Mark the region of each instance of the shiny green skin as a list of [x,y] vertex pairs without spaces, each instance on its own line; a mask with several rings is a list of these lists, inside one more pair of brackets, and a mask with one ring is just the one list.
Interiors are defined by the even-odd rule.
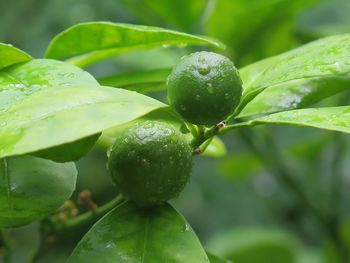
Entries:
[[161,204],[170,199],[178,195],[184,187],[190,177],[192,168],[192,152],[191,148],[183,135],[171,126],[166,124],[154,121],[146,121],[137,123],[124,131],[116,140],[110,151],[108,166],[115,184],[124,196],[130,200],[134,201],[138,206],[148,206]]
[[194,124],[203,125],[213,125],[218,123],[230,115],[239,104],[242,92],[242,82],[240,78],[239,73],[232,61],[225,57],[216,53],[203,51],[194,53],[184,57],[182,59],[169,76],[167,84],[168,88],[168,98],[171,106],[186,120]]
[[92,135],[73,142],[42,150],[32,153],[32,155],[43,158],[63,163],[65,162],[76,161],[88,153],[95,144],[99,137],[100,137],[101,133]]

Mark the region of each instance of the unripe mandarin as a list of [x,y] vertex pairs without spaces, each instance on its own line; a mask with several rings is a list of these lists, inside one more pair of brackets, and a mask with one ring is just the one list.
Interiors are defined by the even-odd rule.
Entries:
[[207,126],[216,124],[223,120],[230,115],[239,104],[242,92],[242,82],[240,78],[239,73],[232,61],[225,57],[216,53],[203,51],[191,54],[182,58],[180,62],[173,70],[169,76],[167,81],[168,91],[168,98],[171,106],[186,120],[194,124]]
[[140,206],[150,206],[160,204],[178,195],[184,187],[190,177],[192,168],[192,151],[183,134],[176,130],[171,126],[160,122],[152,121],[145,121],[134,125],[128,128],[116,138],[116,140],[109,153],[108,167],[114,182],[123,195]]

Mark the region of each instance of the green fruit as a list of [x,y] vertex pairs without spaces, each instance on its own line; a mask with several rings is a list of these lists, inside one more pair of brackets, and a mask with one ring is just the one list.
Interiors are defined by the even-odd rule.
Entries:
[[140,206],[148,206],[160,204],[178,195],[184,187],[190,177],[192,168],[192,151],[183,134],[176,130],[170,125],[154,121],[146,121],[137,123],[123,131],[117,138],[109,153],[108,167],[115,183],[118,188],[125,197],[133,201]]
[[101,134],[95,134],[78,140],[70,143],[68,143],[50,148],[38,151],[31,154],[31,155],[54,161],[63,163],[64,162],[76,161],[88,153],[97,141]]
[[239,73],[232,61],[221,55],[211,52],[197,52],[182,58],[181,62],[174,68],[168,78],[168,98],[171,106],[186,120],[194,124],[203,125],[213,125],[218,123],[230,115],[239,104],[242,92],[242,82],[240,78]]

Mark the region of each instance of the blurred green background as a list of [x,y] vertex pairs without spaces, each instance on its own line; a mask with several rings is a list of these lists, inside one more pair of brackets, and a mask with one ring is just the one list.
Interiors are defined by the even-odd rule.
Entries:
[[[207,157],[196,157],[193,178],[182,194],[173,203],[185,216],[209,251],[240,263],[333,263],[344,262],[344,253],[350,250],[350,192],[348,188],[350,184],[350,149],[348,136],[306,128],[276,126],[258,128],[231,133],[223,138],[227,148],[227,154],[221,158]],[[223,41],[227,46],[225,53],[240,67],[261,59],[286,51],[317,38],[350,31],[350,0],[175,0],[0,0],[0,41],[12,44],[36,57],[41,57],[51,39],[59,32],[77,23],[97,20],[150,25],[210,36]],[[181,56],[197,49],[162,48],[155,50],[124,55],[87,69],[97,77],[143,69],[167,68],[175,65]],[[85,189],[91,190],[96,203],[102,204],[112,198],[118,191],[113,187],[105,166],[106,158],[105,150],[97,147],[90,154],[78,162],[79,180],[76,193],[71,200],[76,200],[77,193]],[[12,262],[24,262],[37,244],[37,224],[11,231],[17,249]],[[87,229],[81,229],[58,238],[41,262],[63,262],[74,246]],[[283,173],[291,175],[295,183],[306,193],[306,197],[329,219],[329,226],[321,225],[315,215],[291,189],[291,185],[280,179]],[[325,105],[335,100],[348,104],[349,94],[343,93],[321,103]],[[159,99],[164,95],[156,93]],[[338,237],[331,241],[331,235]],[[328,226],[334,233],[327,231]]]

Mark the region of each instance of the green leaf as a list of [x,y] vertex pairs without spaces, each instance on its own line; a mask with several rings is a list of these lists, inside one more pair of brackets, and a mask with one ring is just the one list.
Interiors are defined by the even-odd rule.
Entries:
[[96,88],[100,86],[95,79],[88,73],[72,65],[58,61],[45,59],[36,59],[25,63],[8,67],[0,71],[0,113],[8,109],[8,108],[35,93],[43,89],[52,88],[63,86],[73,88],[77,85]]
[[203,154],[204,155],[210,156],[213,157],[222,157],[226,155],[227,153],[227,151],[224,143],[219,137],[215,136],[207,147]]
[[314,104],[326,98],[341,92],[349,88],[350,86],[350,74],[345,74],[343,75],[334,75],[294,80],[283,83],[273,86],[267,88],[255,97],[243,110],[239,115],[239,118],[248,117],[255,115],[260,115],[269,114],[277,112],[300,108],[304,108]]
[[225,233],[219,234],[209,241],[208,249],[217,255],[221,256],[239,263],[254,263],[261,262],[262,259],[268,259],[268,263],[296,263],[297,249],[295,238],[288,233],[278,229],[260,228],[253,228],[242,228],[225,231]]
[[18,227],[43,218],[63,204],[71,195],[75,187],[77,173],[74,163],[69,163],[61,164],[35,157],[25,156],[5,158],[0,160],[0,228]]
[[19,63],[28,61],[32,59],[30,55],[26,54],[25,52],[14,47],[13,46],[8,44],[0,43],[0,70],[6,67]]
[[346,133],[350,133],[350,106],[341,106],[337,107],[333,107],[315,108],[303,109],[281,112],[269,115],[238,124],[240,126],[253,126],[261,124],[284,124],[302,126],[317,128],[322,129],[342,132]]
[[166,106],[161,102],[137,93],[121,89],[105,87],[95,88],[89,88],[78,86],[67,86],[48,89],[43,89],[18,102],[0,116],[0,158],[8,156],[29,153],[75,141],[82,138],[101,132],[102,130],[126,123],[151,111]]
[[136,91],[140,93],[145,93],[145,92],[165,90],[166,88],[165,84],[167,77],[170,73],[172,69],[155,69],[153,70],[141,71],[121,74],[105,77],[98,80],[101,85],[116,87]]
[[90,22],[76,25],[64,31],[56,36],[50,44],[44,57],[58,59],[66,59],[71,58],[70,62],[81,67],[84,67],[114,56],[128,52],[156,48],[166,46],[206,45],[211,45],[217,47],[224,48],[221,43],[205,37],[196,36],[161,28],[127,24],[106,22]]
[[229,261],[221,258],[208,252],[206,252],[209,259],[210,263],[232,263],[232,261]]
[[150,262],[154,263],[172,262],[187,263],[185,262],[207,263],[208,259],[206,254],[194,232],[184,218],[172,207],[168,204],[161,206],[148,209],[139,209],[130,203],[126,203],[113,210],[95,224],[79,243],[68,260],[68,263],[78,263],[82,262],[87,263],[98,262],[103,263],[126,262]]
[[[277,56],[255,63],[244,68],[240,71],[244,85],[244,90],[242,100],[239,109],[243,109],[251,100],[252,105],[248,114],[258,114],[266,111],[285,110],[307,105],[343,90],[349,86],[350,82],[350,64],[349,60],[350,46],[350,34],[345,34],[325,38],[315,41],[301,47]],[[258,98],[255,105],[253,99],[266,88],[265,98]],[[288,95],[281,104],[279,99],[283,96],[281,93]],[[329,91],[329,84],[331,83],[335,85],[334,91]],[[275,89],[271,92],[267,91],[269,88]]]

